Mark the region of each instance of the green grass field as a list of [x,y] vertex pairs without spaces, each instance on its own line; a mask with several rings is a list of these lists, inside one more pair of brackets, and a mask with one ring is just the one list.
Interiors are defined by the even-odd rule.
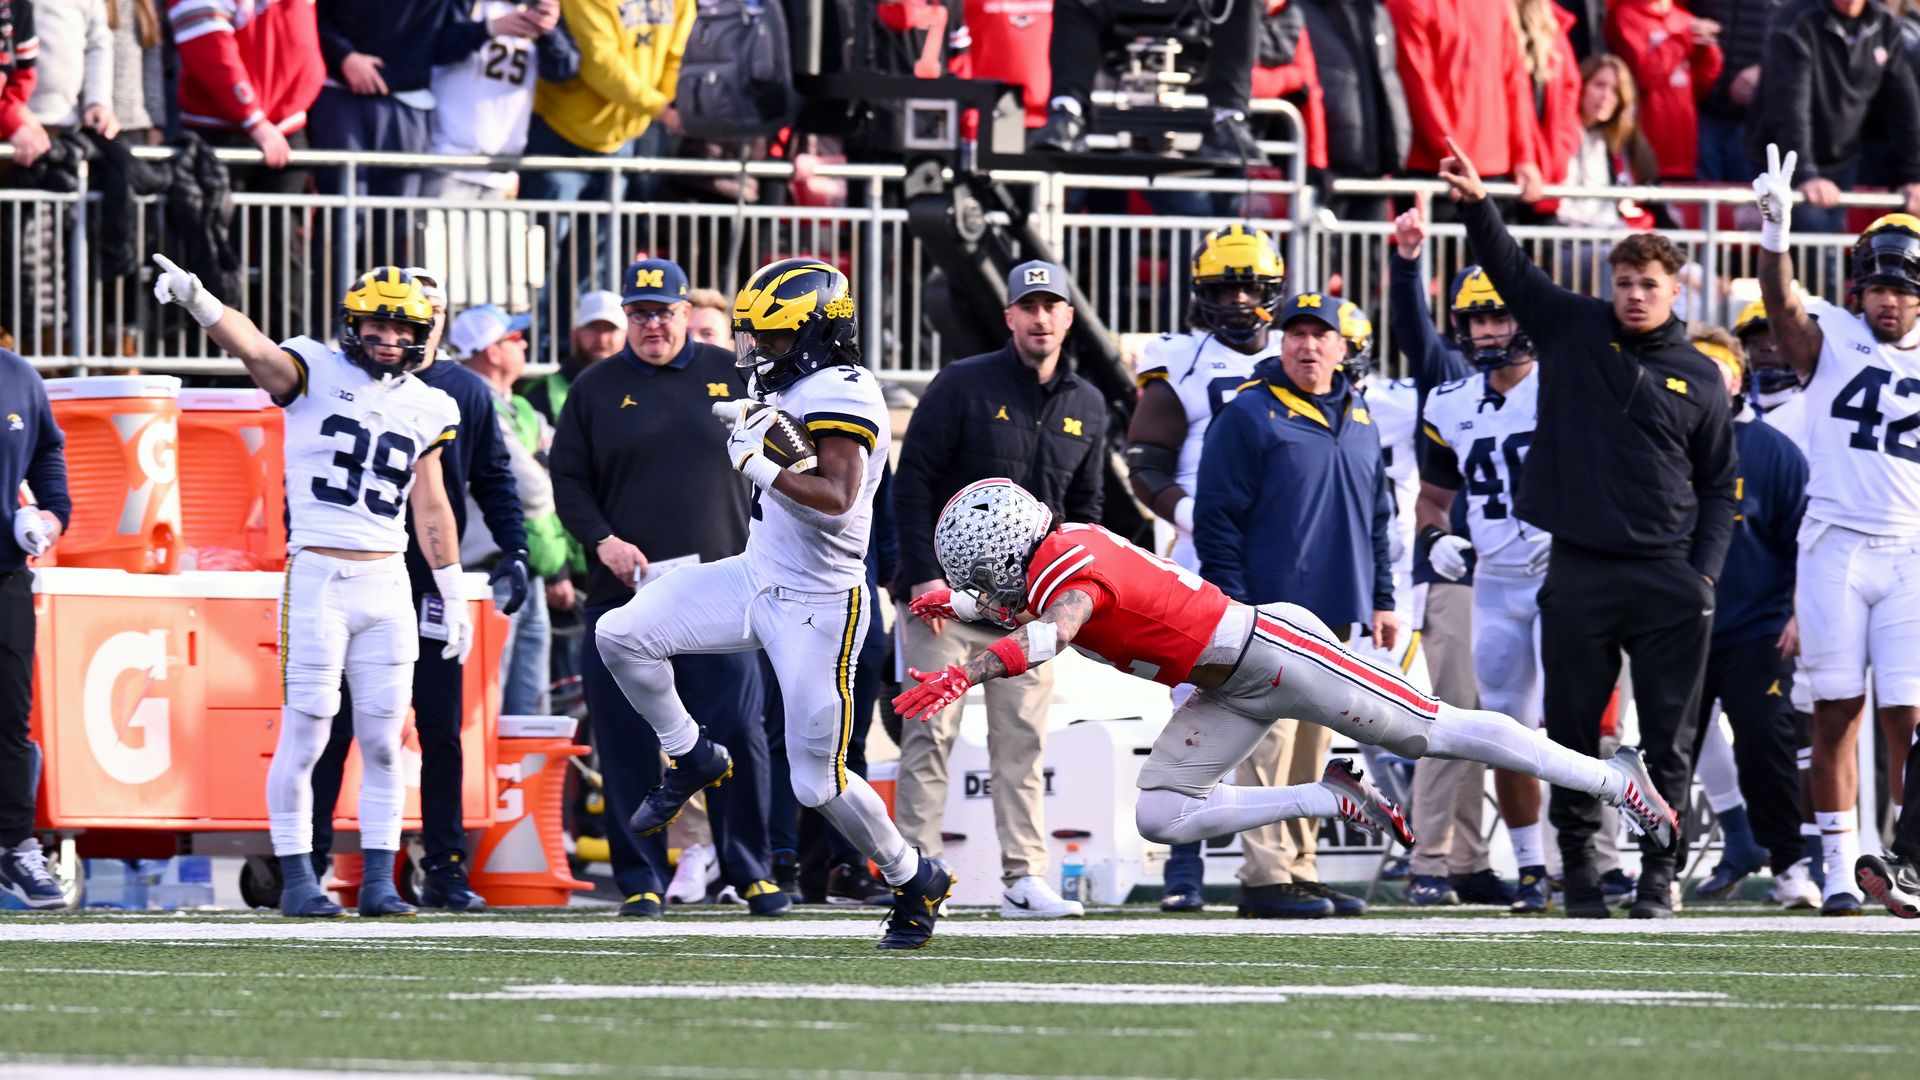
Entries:
[[761,922],[711,909],[677,909],[664,920],[641,924],[600,912],[297,924],[271,917],[199,915],[10,917],[0,921],[0,1077],[287,1076],[282,1070],[442,1075],[694,1077],[1357,1077],[1790,1076],[1911,1076],[1920,1034],[1920,936],[1891,918],[1736,917],[1729,908],[1660,925],[1463,915],[1430,919],[1394,909],[1359,920],[1272,924],[1127,910],[1068,924],[1010,923],[989,915],[955,914],[925,952],[876,953],[877,912],[811,914]]

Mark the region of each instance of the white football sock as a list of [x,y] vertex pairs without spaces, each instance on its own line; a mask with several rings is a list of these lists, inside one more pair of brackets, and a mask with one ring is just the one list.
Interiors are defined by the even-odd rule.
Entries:
[[1537,822],[1531,825],[1516,827],[1509,827],[1509,836],[1517,867],[1544,866],[1544,848],[1541,823]]
[[887,814],[884,804],[866,781],[849,770],[846,775],[846,785],[840,794],[816,808],[861,855],[874,861],[889,885],[902,885],[913,877],[919,865],[918,853],[902,837]]
[[1823,890],[1823,900],[1841,893],[1852,893],[1854,882],[1853,865],[1859,854],[1857,827],[1857,810],[1836,811],[1815,811],[1815,822],[1820,831],[1825,879]]
[[1187,843],[1237,833],[1292,818],[1337,816],[1340,801],[1332,791],[1318,783],[1276,787],[1244,787],[1218,783],[1203,799],[1164,789],[1142,790],[1136,804],[1136,824],[1143,836],[1160,843]]
[[1710,808],[1717,817],[1729,809],[1746,805],[1739,786],[1737,768],[1731,744],[1725,735],[1721,721],[1717,715],[1707,725],[1696,764],[1696,774],[1704,790]]
[[1507,715],[1488,711],[1461,709],[1442,702],[1429,728],[1428,755],[1472,760],[1538,778],[1552,784],[1599,797],[1612,804],[1619,798],[1618,774],[1603,762],[1555,743],[1542,730],[1530,729]]

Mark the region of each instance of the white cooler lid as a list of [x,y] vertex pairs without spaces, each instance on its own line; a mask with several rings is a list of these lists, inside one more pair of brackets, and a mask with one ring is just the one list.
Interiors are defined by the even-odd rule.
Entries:
[[178,396],[182,411],[261,411],[272,407],[271,396],[259,388],[233,389],[190,388],[180,390]]
[[573,739],[577,723],[573,718],[564,716],[502,715],[498,721],[497,734],[499,738],[554,738]]
[[45,389],[50,400],[110,399],[129,398],[176,398],[180,396],[182,381],[178,377],[166,375],[121,375],[60,378],[45,380]]

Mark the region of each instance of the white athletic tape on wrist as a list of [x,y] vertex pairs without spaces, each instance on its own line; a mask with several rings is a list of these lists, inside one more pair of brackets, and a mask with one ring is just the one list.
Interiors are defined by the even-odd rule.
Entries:
[[976,621],[980,616],[980,610],[977,601],[971,593],[965,592],[952,592],[950,600],[950,606],[958,620],[969,622]]
[[743,461],[739,470],[759,488],[770,490],[782,471],[778,464],[760,454],[751,454]]
[[1037,664],[1049,660],[1055,656],[1059,645],[1058,627],[1054,624],[1040,619],[1027,624],[1025,628],[1027,640],[1027,653],[1030,664]]

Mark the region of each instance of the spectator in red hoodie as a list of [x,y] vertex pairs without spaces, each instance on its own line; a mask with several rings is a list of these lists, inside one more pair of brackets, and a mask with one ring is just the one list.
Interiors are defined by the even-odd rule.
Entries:
[[1543,180],[1535,149],[1537,134],[1532,85],[1512,27],[1508,0],[1386,0],[1400,43],[1398,65],[1412,123],[1412,146],[1405,165],[1409,172],[1435,174],[1442,158],[1449,156],[1445,140],[1452,137],[1485,174],[1519,181],[1525,201],[1537,201]]
[[1577,21],[1574,16],[1550,0],[1513,0],[1511,7],[1517,44],[1530,81],[1539,133],[1534,151],[1544,181],[1556,182],[1564,176],[1582,141],[1581,100],[1583,81],[1569,33]]
[[1638,123],[1654,149],[1660,179],[1690,181],[1697,178],[1698,149],[1698,106],[1712,90],[1723,69],[1723,55],[1717,43],[1719,23],[1697,17],[1671,0],[1615,0],[1608,12],[1604,33],[1609,49],[1627,62],[1641,93]]
[[37,81],[36,60],[40,46],[35,33],[32,0],[0,0],[0,139],[12,143],[14,162],[22,167],[31,166],[50,146],[49,136],[27,106]]

